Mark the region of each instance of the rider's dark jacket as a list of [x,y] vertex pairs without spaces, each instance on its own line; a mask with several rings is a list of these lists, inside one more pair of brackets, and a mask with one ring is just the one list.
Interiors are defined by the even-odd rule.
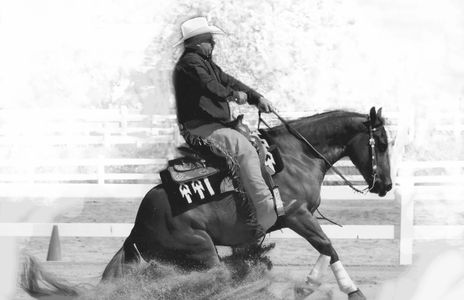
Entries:
[[232,101],[238,97],[238,91],[242,91],[246,93],[250,104],[257,104],[261,95],[249,87],[225,72],[211,60],[211,57],[206,56],[198,49],[186,48],[175,67],[173,75],[173,81],[175,92],[178,122],[188,129],[193,128],[210,123],[224,123],[230,121],[230,110],[228,101]]

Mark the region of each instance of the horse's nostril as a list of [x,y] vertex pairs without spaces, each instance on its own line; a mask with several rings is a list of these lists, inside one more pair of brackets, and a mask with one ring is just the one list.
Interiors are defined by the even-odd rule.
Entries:
[[392,189],[392,184],[387,184],[386,186],[386,190],[389,191]]

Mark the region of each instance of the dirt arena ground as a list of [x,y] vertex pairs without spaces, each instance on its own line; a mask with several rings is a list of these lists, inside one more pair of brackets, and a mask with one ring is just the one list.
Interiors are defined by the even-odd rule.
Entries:
[[[320,207],[325,215],[343,224],[352,225],[395,225],[395,239],[389,240],[334,239],[333,243],[350,275],[369,299],[376,299],[384,284],[399,277],[411,268],[399,265],[399,203],[393,200],[370,201],[368,206],[365,201],[325,201]],[[76,284],[86,283],[96,285],[106,264],[122,244],[124,238],[105,238],[61,237],[62,262],[44,262],[47,254],[49,238],[40,238],[18,239],[19,252],[33,255],[44,264],[45,269],[59,277]],[[269,255],[275,267],[269,273],[273,280],[268,290],[279,299],[294,299],[288,279],[303,281],[317,258],[318,254],[304,239],[273,239],[272,235],[265,242],[275,242],[276,246]],[[99,222],[103,223],[120,222],[132,222],[138,207],[138,200],[132,199],[111,200],[107,199],[93,200],[88,199],[76,206],[67,207],[54,218],[54,222]],[[330,271],[326,276],[326,280],[319,291],[309,296],[308,299],[346,299],[346,295],[339,292],[333,276]],[[419,206],[414,222],[428,223],[430,213]],[[413,247],[418,253],[426,251],[433,244],[426,242],[416,242]],[[32,299],[27,294],[18,288],[15,299]],[[219,255],[227,255],[230,250],[225,247],[219,247]],[[454,243],[462,248],[462,240]]]
[[[348,266],[347,270],[355,278],[356,282],[368,299],[375,299],[381,287],[382,283],[388,280],[397,278],[406,268],[390,266]],[[93,285],[97,284],[101,273],[105,266],[105,263],[81,263],[49,262],[45,264],[45,268],[58,276],[67,280],[68,282],[78,284],[87,283]],[[303,280],[308,272],[309,268],[302,266],[275,266],[270,272],[273,281],[268,290],[280,299],[294,299],[293,287],[288,280],[289,276],[295,280]],[[328,274],[325,279],[326,281],[320,288],[320,290],[309,296],[308,299],[346,299],[346,295],[340,292],[332,275]],[[19,290],[14,299],[20,300],[33,299],[23,291]]]

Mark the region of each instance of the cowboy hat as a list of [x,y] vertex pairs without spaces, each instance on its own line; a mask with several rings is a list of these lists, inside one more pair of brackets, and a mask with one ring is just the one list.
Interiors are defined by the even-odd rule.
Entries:
[[221,29],[213,25],[209,25],[206,17],[196,17],[186,21],[181,24],[182,39],[173,46],[177,46],[186,40],[194,36],[205,33],[218,34],[225,34]]

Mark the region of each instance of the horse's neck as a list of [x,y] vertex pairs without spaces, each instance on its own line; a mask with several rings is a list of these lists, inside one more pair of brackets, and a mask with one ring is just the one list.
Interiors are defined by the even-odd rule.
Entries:
[[[365,119],[363,116],[353,113],[343,112],[335,113],[328,113],[327,116],[314,120],[310,118],[305,118],[292,122],[292,126],[316,148],[331,164],[335,163],[347,154],[346,152],[349,141],[358,133],[362,123]],[[307,147],[303,145],[305,155],[318,164],[323,176],[330,167],[325,161]],[[288,142],[296,137],[291,136],[289,132],[280,130],[280,135],[286,135],[280,142],[284,148],[293,144]],[[300,140],[298,143],[302,143]]]

